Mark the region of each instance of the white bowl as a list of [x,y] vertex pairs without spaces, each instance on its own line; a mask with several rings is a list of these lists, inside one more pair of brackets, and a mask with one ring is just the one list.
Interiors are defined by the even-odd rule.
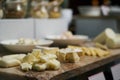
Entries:
[[89,39],[88,36],[84,35],[74,35],[74,38],[68,39],[61,39],[61,35],[50,35],[45,37],[47,38],[46,39],[55,41],[54,42],[54,44],[61,45],[77,45],[83,43]]
[[23,44],[19,45],[21,44],[15,44],[19,41],[16,39],[12,39],[14,40],[5,40],[1,41],[0,45],[1,44],[2,45],[7,49],[14,52],[30,52],[37,46],[48,46],[54,42],[51,40],[42,40],[44,39],[39,40],[40,42],[36,45],[29,44],[25,45]]

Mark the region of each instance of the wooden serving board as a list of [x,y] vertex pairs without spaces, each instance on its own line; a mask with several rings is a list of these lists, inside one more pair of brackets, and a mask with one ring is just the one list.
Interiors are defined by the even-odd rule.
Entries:
[[27,80],[25,79],[30,80],[65,80],[70,78],[84,73],[91,70],[106,64],[111,62],[115,60],[115,59],[119,59],[120,57],[120,49],[113,49],[115,50],[111,50],[111,54],[107,56],[101,58],[89,56],[82,56],[80,62],[76,63],[63,63],[62,62],[61,67],[60,69],[55,71],[51,70],[48,70],[40,72],[33,71],[23,72],[22,69],[21,71],[19,67],[5,68],[0,68],[0,80]]

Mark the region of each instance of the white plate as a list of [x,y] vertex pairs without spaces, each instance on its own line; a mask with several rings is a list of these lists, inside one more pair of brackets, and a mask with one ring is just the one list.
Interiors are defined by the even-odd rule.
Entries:
[[36,46],[48,46],[54,42],[51,40],[46,40],[42,39],[38,41],[41,41],[36,45],[27,45],[21,44],[23,45],[17,44],[15,44],[19,41],[16,39],[12,39],[14,40],[4,40],[0,42],[1,46],[2,45],[9,50],[15,52],[29,52],[33,50]]
[[65,45],[79,44],[80,44],[88,40],[89,39],[88,36],[84,35],[74,35],[74,38],[68,39],[62,39],[60,35],[50,35],[45,37],[47,38],[46,39],[55,41],[54,42],[54,44]]

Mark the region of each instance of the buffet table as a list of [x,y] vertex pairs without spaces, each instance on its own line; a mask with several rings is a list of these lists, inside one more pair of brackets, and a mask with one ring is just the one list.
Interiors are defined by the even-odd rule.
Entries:
[[[93,70],[97,68],[105,65],[118,59],[120,59],[120,49],[114,49],[110,50],[111,52],[111,54],[107,56],[99,58],[99,57],[86,56],[82,56],[80,60],[80,62],[76,63],[63,63],[62,62],[61,67],[60,69],[55,71],[51,70],[52,71],[48,70],[40,72],[32,71],[24,72],[21,70],[20,69],[18,65],[18,67],[6,68],[0,68],[0,79],[3,80],[27,80],[25,79],[30,80],[69,80],[69,79],[79,75],[81,75],[88,72],[89,71]],[[1,52],[0,55],[4,55],[8,53],[5,52]]]

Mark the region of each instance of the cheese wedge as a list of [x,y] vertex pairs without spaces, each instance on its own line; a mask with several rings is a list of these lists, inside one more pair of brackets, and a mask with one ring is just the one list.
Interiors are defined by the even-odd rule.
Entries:
[[106,28],[103,32],[98,35],[94,40],[94,42],[96,42],[104,44],[106,43],[106,39],[109,38],[110,39],[114,39],[116,35],[116,33],[110,28]]
[[120,48],[120,37],[116,37],[111,39],[109,37],[106,41],[106,45],[110,48]]

